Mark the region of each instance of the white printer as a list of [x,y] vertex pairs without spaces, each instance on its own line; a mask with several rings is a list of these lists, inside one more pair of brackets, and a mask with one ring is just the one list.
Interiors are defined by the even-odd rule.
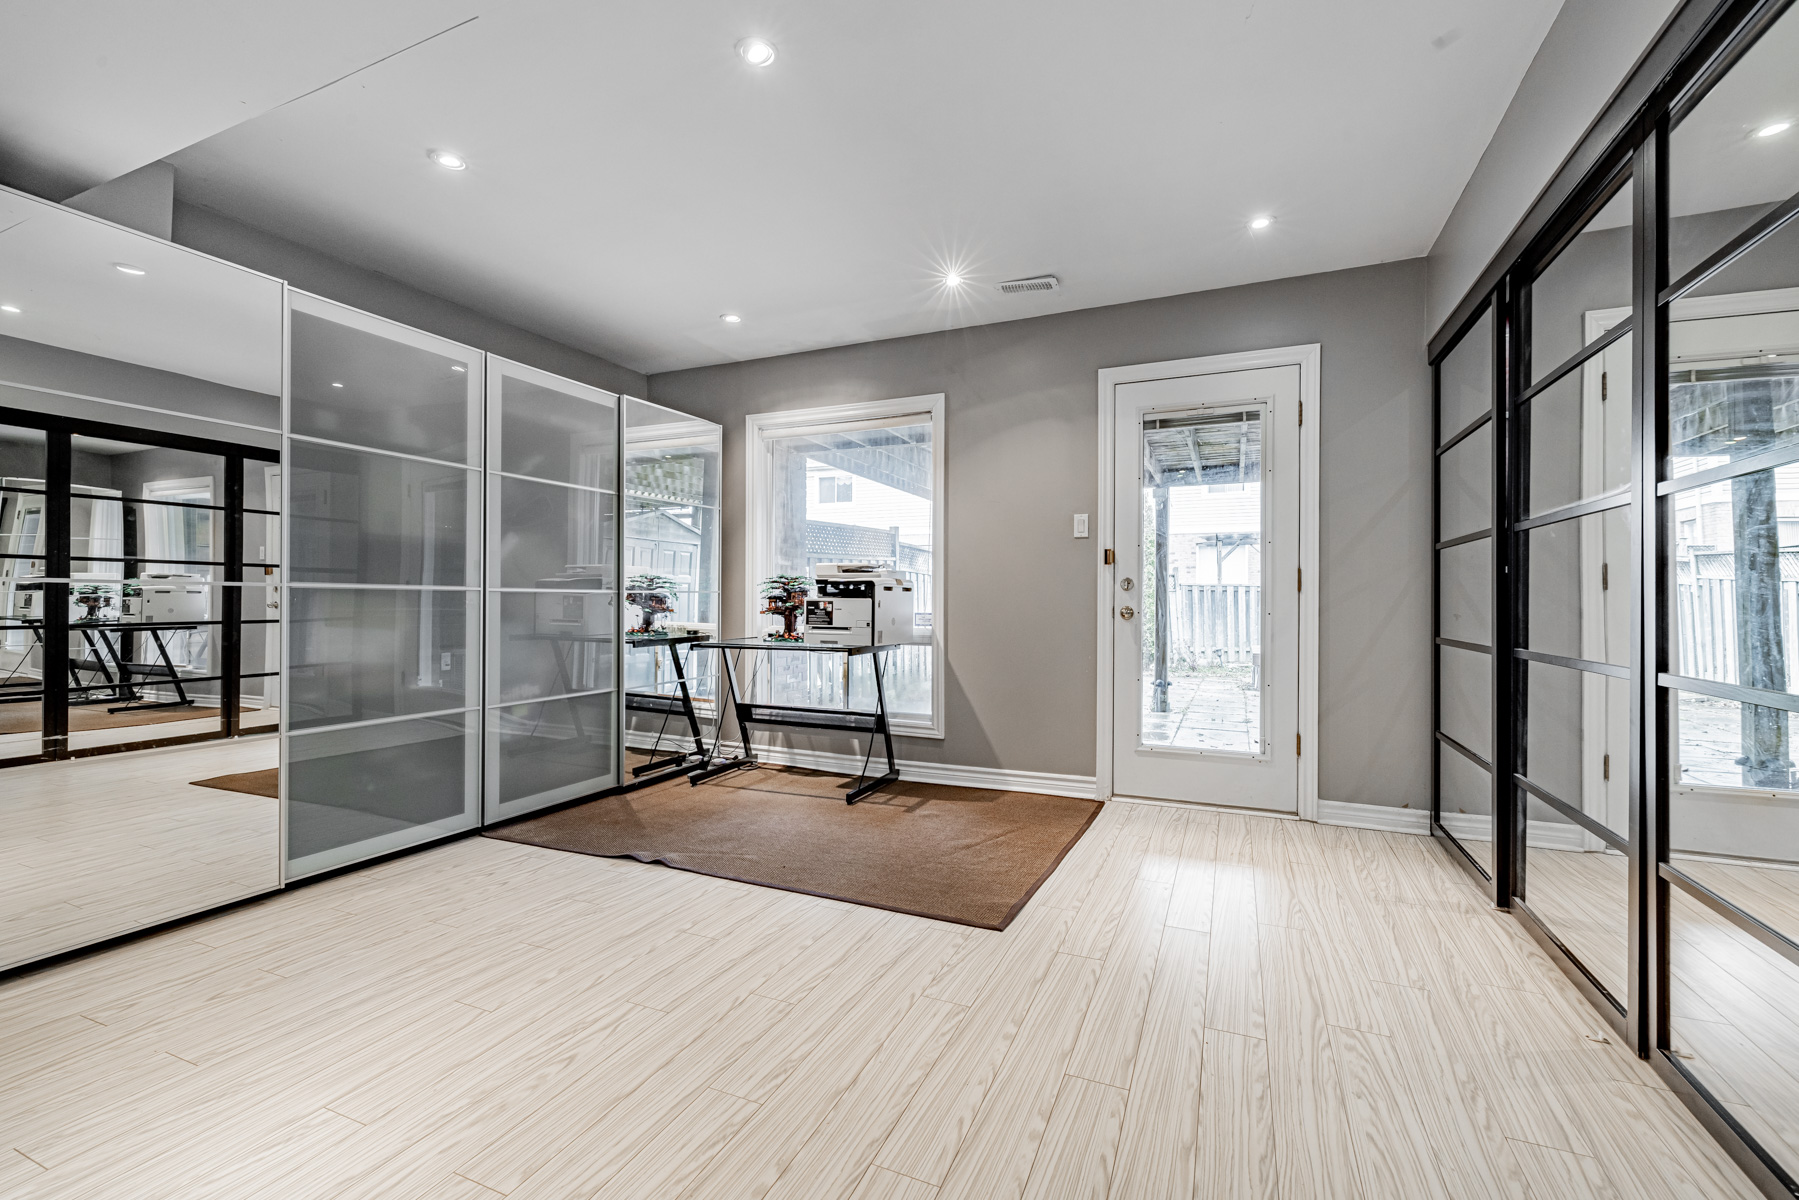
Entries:
[[143,594],[136,613],[120,616],[122,622],[134,621],[179,624],[204,622],[208,619],[209,585],[200,575],[178,573],[144,574],[138,582]]
[[846,563],[820,563],[815,569],[815,596],[806,602],[803,638],[809,644],[852,646],[928,643],[928,632],[916,629],[914,619],[914,593],[912,585],[895,570],[872,564]]
[[536,585],[541,590],[536,594],[535,629],[537,634],[565,637],[582,640],[610,640],[614,633],[613,596],[606,590],[611,578],[611,568],[606,565],[575,564],[567,567],[560,576],[537,580]]

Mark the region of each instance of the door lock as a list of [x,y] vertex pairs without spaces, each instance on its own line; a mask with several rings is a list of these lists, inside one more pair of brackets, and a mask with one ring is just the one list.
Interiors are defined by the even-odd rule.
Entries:
[[1136,614],[1134,608],[1128,605],[1119,609],[1119,616],[1124,620],[1128,621],[1133,619]]
[[1125,577],[1120,584],[1121,589],[1127,592],[1133,589],[1134,585],[1134,581],[1129,577]]

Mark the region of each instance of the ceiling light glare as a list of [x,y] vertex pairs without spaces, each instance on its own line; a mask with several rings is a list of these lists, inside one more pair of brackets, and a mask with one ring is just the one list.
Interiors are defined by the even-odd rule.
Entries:
[[742,319],[740,315],[732,313],[721,314],[721,320],[728,324],[736,324],[741,323]]
[[960,288],[964,282],[963,276],[957,272],[952,271],[945,274],[943,281],[946,287],[953,288]]
[[340,382],[334,382],[330,385],[334,388],[342,388],[346,385]]
[[11,314],[21,314],[21,309],[16,306],[8,304],[0,304],[0,312],[5,312]]
[[459,171],[466,169],[468,164],[462,156],[450,151],[434,149],[427,152],[427,156],[431,161],[448,170]]
[[462,365],[453,365],[451,368],[453,372],[462,373],[466,373],[466,367]]
[[760,67],[765,66],[772,62],[776,55],[776,50],[772,43],[760,38],[751,37],[740,40],[736,46],[737,53],[751,66]]
[[135,276],[144,276],[147,272],[142,268],[129,263],[119,262],[115,262],[113,265],[115,269],[122,273]]
[[1251,230],[1262,230],[1268,228],[1272,223],[1272,218],[1268,216],[1264,215],[1255,217],[1248,223]]
[[1765,126],[1756,131],[1755,137],[1765,138],[1774,136],[1784,132],[1792,127],[1792,121],[1780,121]]

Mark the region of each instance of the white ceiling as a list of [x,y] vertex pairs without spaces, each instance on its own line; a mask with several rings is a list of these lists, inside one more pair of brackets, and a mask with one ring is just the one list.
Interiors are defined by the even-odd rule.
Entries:
[[[234,125],[175,154],[178,195],[648,373],[1421,256],[1430,248],[1559,6],[1560,0],[1211,0],[919,2],[900,6],[779,0],[625,5],[553,0],[475,1],[479,18],[338,83]],[[180,59],[183,98],[294,72],[281,39],[239,31]],[[406,22],[335,1],[281,9],[302,59],[329,33],[366,47]],[[109,104],[152,120],[166,104],[160,88],[114,86],[93,79],[88,124]],[[1001,298],[994,282],[1044,272],[1061,276],[1061,292]],[[732,51],[744,35],[768,37],[780,50],[770,68],[750,69]],[[449,147],[470,159],[469,171],[448,173],[425,161],[427,147]],[[23,144],[16,115],[0,89],[0,145]],[[410,3],[416,27],[456,19],[450,6]],[[952,264],[972,282],[951,294],[938,281]],[[1266,211],[1275,225],[1252,236],[1245,222]],[[233,5],[159,5],[167,14]]]

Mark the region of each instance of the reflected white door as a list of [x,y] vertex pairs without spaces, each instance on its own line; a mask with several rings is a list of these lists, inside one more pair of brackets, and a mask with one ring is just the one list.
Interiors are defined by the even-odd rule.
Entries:
[[1298,798],[1300,517],[1299,367],[1285,366],[1122,384],[1115,387],[1116,492],[1111,615],[1114,641],[1113,790],[1115,794],[1295,812]]

